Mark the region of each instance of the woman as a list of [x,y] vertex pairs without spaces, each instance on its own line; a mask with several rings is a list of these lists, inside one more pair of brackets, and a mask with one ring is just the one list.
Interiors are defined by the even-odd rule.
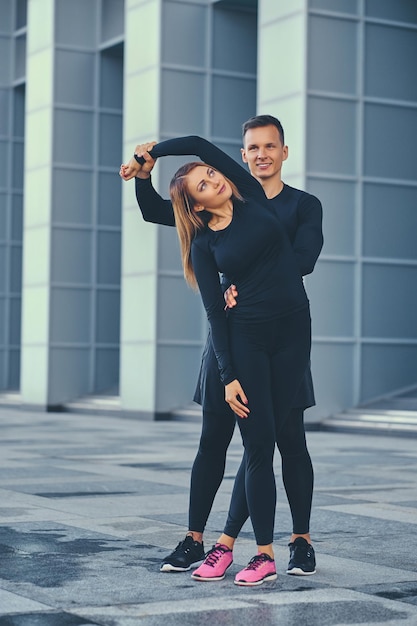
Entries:
[[[199,288],[211,328],[213,343],[222,380],[225,386],[225,398],[237,416],[245,451],[246,466],[245,477],[246,499],[233,495],[224,532],[203,563],[192,575],[197,580],[221,580],[232,561],[231,549],[240,530],[243,508],[248,508],[258,547],[258,553],[244,570],[236,576],[235,583],[241,585],[257,585],[276,578],[272,544],[276,497],[273,458],[275,441],[289,413],[293,399],[308,364],[311,342],[309,307],[302,281],[288,237],[276,214],[271,211],[261,185],[242,167],[215,146],[198,137],[184,137],[159,143],[150,151],[153,158],[168,155],[196,154],[206,163],[191,163],[180,168],[171,181],[170,190],[180,242],[185,276],[190,285]],[[227,275],[239,290],[239,306],[225,314],[223,295],[219,279],[219,272]]]

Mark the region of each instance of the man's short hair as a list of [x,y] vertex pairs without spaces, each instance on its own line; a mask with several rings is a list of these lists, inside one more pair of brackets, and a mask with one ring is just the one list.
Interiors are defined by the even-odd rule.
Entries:
[[244,139],[246,133],[249,129],[268,126],[272,125],[276,127],[279,133],[281,141],[283,146],[285,145],[284,136],[284,131],[281,123],[278,119],[271,115],[258,115],[248,119],[242,126],[242,139]]

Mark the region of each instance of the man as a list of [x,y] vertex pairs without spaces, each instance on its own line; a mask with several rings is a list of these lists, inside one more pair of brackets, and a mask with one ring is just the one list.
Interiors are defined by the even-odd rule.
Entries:
[[[234,431],[235,418],[224,398],[224,388],[220,380],[217,363],[209,336],[204,351],[194,400],[203,407],[203,425],[199,448],[192,468],[189,509],[189,530],[185,538],[162,562],[161,571],[187,571],[196,563],[204,558],[203,533],[216,494],[224,475],[226,452]],[[311,273],[322,248],[322,209],[319,200],[313,196],[284,184],[281,177],[282,164],[289,157],[281,123],[274,116],[262,115],[249,119],[243,126],[242,161],[247,164],[251,173],[261,184],[273,210],[286,227],[302,276]],[[315,557],[310,538],[309,527],[313,486],[313,470],[305,439],[303,415],[304,409],[315,404],[310,368],[308,369],[294,404],[285,432],[280,434],[277,444],[281,454],[283,480],[293,520],[293,532],[290,538],[290,560],[287,570],[288,574],[305,575],[315,574]],[[119,173],[127,181],[135,175],[136,197],[145,221],[171,226],[175,225],[171,201],[162,199],[152,186],[150,174],[156,162],[149,153],[155,143],[138,145],[134,153],[146,161],[141,168],[134,158]],[[228,307],[238,306],[238,292],[224,277],[225,298]],[[245,458],[238,472],[244,474]],[[245,520],[237,520],[237,527],[242,526]]]

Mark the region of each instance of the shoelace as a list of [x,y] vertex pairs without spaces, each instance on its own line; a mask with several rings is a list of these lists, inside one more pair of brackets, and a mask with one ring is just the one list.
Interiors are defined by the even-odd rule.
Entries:
[[269,560],[265,554],[261,554],[253,557],[249,562],[246,568],[244,569],[251,570],[255,570],[263,564],[264,562]]
[[220,558],[225,554],[226,550],[225,550],[220,546],[219,546],[215,548],[208,552],[205,560],[205,564],[214,567],[217,563]]

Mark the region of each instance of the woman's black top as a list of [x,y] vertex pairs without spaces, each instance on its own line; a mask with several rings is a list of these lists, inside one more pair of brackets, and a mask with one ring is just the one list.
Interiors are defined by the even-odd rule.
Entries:
[[[150,153],[153,158],[170,155],[196,155],[205,163],[215,168],[234,183],[244,200],[234,200],[232,221],[225,229],[212,231],[208,226],[201,229],[192,241],[191,256],[193,267],[211,328],[213,345],[219,365],[220,375],[225,386],[236,378],[229,349],[227,326],[229,322],[236,323],[248,322],[259,323],[291,314],[307,306],[308,302],[299,268],[286,231],[270,204],[259,182],[245,169],[221,150],[206,140],[196,136],[191,136],[167,140],[156,145]],[[239,305],[226,314],[224,310],[224,298],[219,273],[225,274],[230,281],[236,285],[239,295]]]

